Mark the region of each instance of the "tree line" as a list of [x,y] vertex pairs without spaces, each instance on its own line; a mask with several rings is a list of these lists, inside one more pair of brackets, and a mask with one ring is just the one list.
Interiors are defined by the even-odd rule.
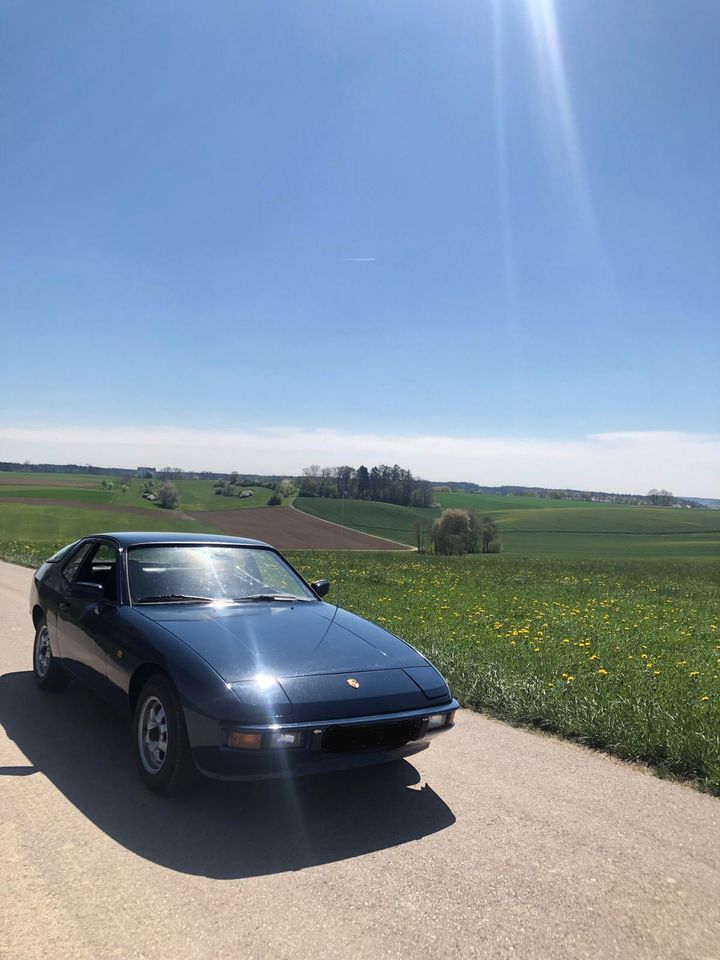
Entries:
[[392,466],[381,464],[368,469],[364,464],[356,468],[348,465],[333,467],[323,467],[313,464],[303,469],[299,482],[299,495],[309,497],[357,499],[384,502],[405,506],[430,507],[435,500],[431,482],[413,477],[410,470],[405,469],[396,464]]

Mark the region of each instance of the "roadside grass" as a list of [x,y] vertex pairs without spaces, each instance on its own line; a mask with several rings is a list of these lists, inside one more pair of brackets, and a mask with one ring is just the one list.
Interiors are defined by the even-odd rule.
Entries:
[[[309,580],[328,575],[335,583],[329,599],[373,620],[412,643],[435,662],[464,706],[487,711],[506,720],[551,731],[623,757],[648,763],[662,774],[692,779],[705,789],[720,794],[720,563],[695,560],[689,563],[653,561],[626,562],[533,560],[505,557],[444,558],[418,555],[339,554],[298,552],[291,559]],[[343,584],[337,583],[342,562]]]
[[[653,558],[682,559],[720,557],[720,510],[679,510],[668,508],[547,500],[543,498],[461,494],[437,494],[438,500],[444,508],[474,509],[480,515],[489,515],[495,519],[505,554],[524,556],[599,559]],[[415,524],[419,522],[429,529],[440,510],[412,508],[369,501],[347,500],[344,505],[344,522],[350,528],[400,541],[412,545],[416,544]],[[294,506],[312,515],[339,523],[343,506],[339,499],[297,498]]]

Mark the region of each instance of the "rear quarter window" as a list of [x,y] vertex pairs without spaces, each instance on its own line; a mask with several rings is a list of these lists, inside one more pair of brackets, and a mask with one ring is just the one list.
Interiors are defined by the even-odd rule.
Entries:
[[73,581],[77,575],[78,571],[90,550],[94,544],[90,542],[81,546],[70,558],[62,569],[62,573],[65,580],[69,583]]
[[45,561],[45,563],[52,563],[60,561],[70,553],[77,545],[80,541],[75,541],[63,547]]

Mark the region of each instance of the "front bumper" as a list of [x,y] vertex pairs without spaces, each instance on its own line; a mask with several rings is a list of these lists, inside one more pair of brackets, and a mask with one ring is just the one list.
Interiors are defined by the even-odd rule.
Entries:
[[[238,781],[304,776],[384,763],[411,756],[427,748],[435,738],[453,727],[453,723],[428,731],[429,716],[454,713],[460,706],[455,699],[448,703],[428,709],[313,723],[246,725],[223,723],[215,727],[214,742],[192,747],[194,762],[201,773],[214,779]],[[362,734],[363,728],[377,730],[407,723],[412,726],[412,738],[398,745],[370,746],[337,751],[328,749],[327,732],[341,730],[351,737],[354,732]],[[263,734],[263,749],[239,749],[226,746],[229,731]],[[304,744],[298,747],[266,747],[268,735],[277,731],[303,732]]]

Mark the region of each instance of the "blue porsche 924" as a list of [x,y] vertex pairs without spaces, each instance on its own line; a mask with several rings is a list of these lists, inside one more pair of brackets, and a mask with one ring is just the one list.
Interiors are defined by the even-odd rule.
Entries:
[[434,737],[452,728],[458,706],[440,673],[410,645],[376,625],[322,599],[331,586],[326,579],[309,583],[270,545],[257,541],[206,535],[128,532],[92,535],[63,548],[40,567],[32,582],[30,608],[35,630],[33,669],[38,686],[47,692],[61,689],[72,675],[133,719],[133,748],[140,776],[147,786],[160,793],[176,792],[200,774],[222,780],[248,780],[328,771],[381,763],[412,755],[426,748]]

